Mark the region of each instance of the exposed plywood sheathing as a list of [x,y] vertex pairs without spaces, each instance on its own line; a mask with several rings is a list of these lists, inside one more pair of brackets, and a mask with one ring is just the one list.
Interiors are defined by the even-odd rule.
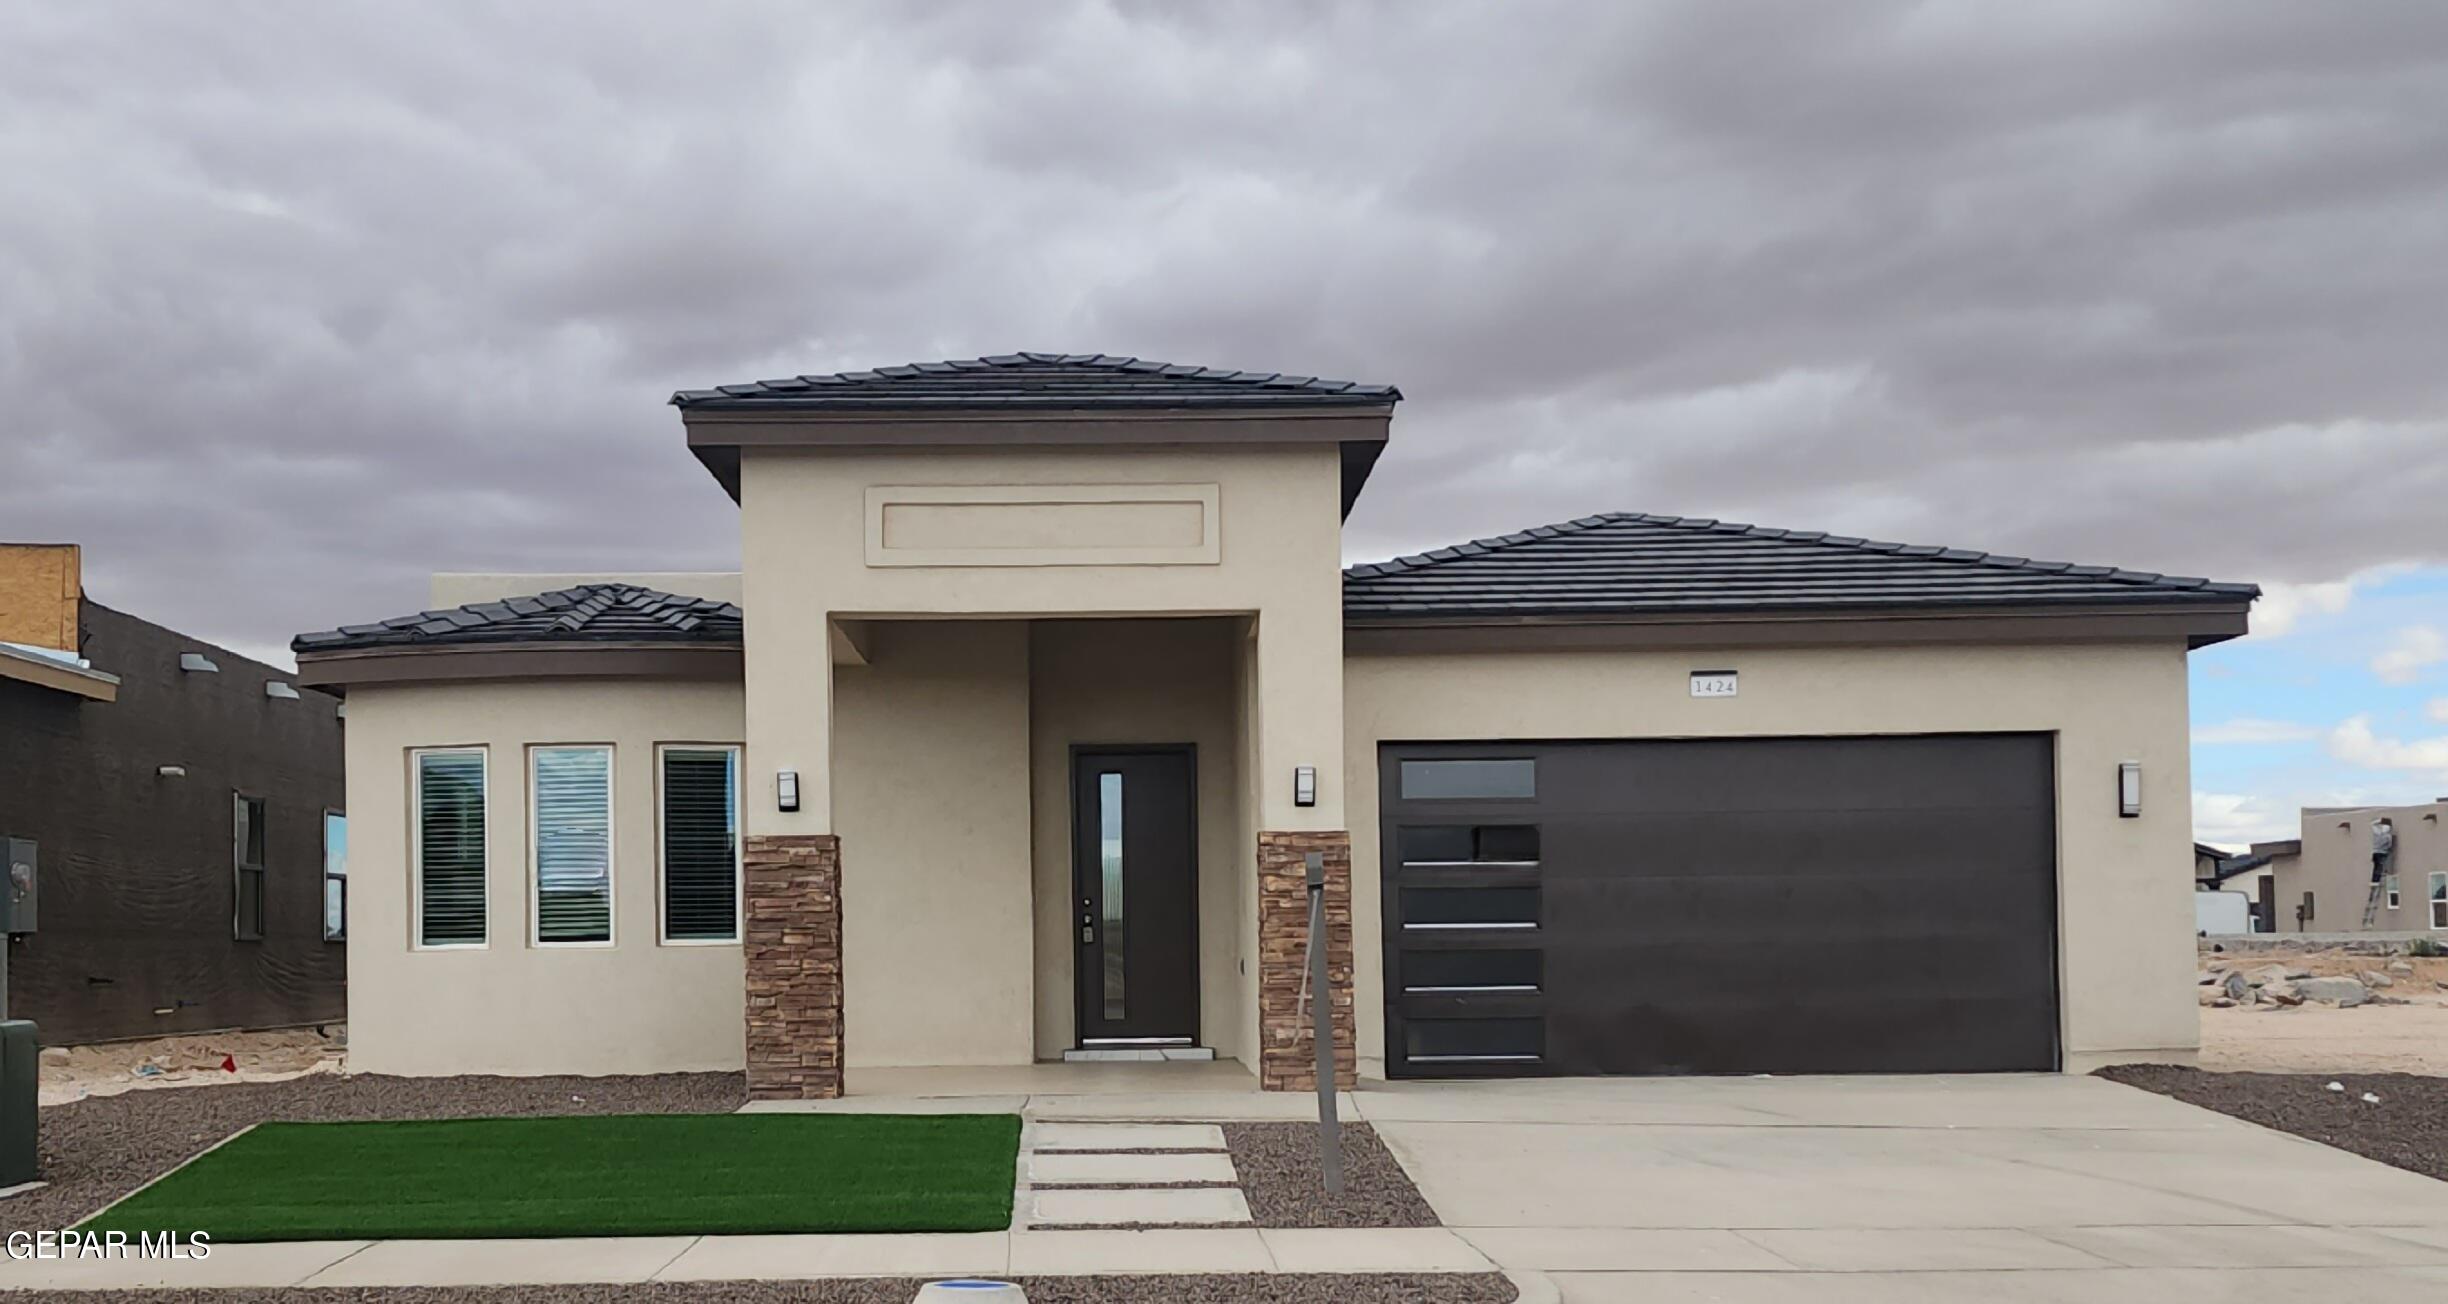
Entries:
[[76,544],[0,544],[0,641],[71,652],[79,651],[80,552]]

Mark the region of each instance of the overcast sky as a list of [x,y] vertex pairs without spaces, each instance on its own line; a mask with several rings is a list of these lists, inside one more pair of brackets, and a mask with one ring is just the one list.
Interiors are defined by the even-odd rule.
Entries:
[[418,608],[432,569],[722,568],[736,564],[736,509],[686,453],[666,396],[680,386],[1027,349],[1094,351],[1400,384],[1395,440],[1347,534],[1354,560],[1611,508],[1702,515],[2265,583],[2267,637],[2196,659],[2205,835],[2277,832],[2300,800],[2448,794],[2448,4],[2281,2],[1362,4],[123,4],[0,6],[0,538],[82,542],[94,598],[243,650],[271,653],[294,632]]

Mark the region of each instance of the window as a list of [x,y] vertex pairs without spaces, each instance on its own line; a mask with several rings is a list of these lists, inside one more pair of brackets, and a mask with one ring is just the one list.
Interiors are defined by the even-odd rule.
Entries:
[[325,941],[344,941],[346,934],[347,824],[345,814],[335,811],[325,811],[323,817],[324,857],[323,880],[323,914],[322,935]]
[[243,941],[262,941],[265,929],[266,830],[264,799],[233,793],[233,850],[234,892],[233,937]]
[[2385,876],[2385,903],[2387,908],[2393,910],[2400,908],[2401,904],[2399,876],[2393,872]]
[[2428,876],[2429,899],[2429,926],[2434,929],[2448,929],[2448,872],[2433,872]]
[[539,945],[606,945],[612,941],[611,747],[556,747],[531,748],[531,858],[534,892],[534,941]]
[[417,945],[428,948],[482,946],[487,942],[486,753],[480,749],[415,752],[415,812],[411,831],[416,895]]
[[740,811],[738,784],[739,750],[735,747],[668,746],[660,750],[659,814],[663,941],[685,943],[738,941],[741,872]]
[[1525,799],[1536,797],[1535,761],[1527,758],[1506,759],[1402,760],[1399,767],[1400,796],[1407,800],[1436,799]]

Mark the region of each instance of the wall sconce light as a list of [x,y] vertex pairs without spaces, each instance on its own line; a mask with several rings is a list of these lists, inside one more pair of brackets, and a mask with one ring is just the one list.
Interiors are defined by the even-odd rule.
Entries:
[[2126,818],[2138,817],[2141,812],[2141,786],[2142,768],[2140,762],[2126,761],[2118,764],[2118,792],[2120,816]]
[[268,699],[287,700],[300,700],[300,695],[290,683],[275,680],[265,682],[265,695]]
[[197,673],[218,673],[219,668],[215,662],[200,653],[187,652],[180,654],[179,667],[182,672]]
[[187,772],[183,766],[177,765],[162,765],[157,768],[157,776],[164,778],[185,778]]
[[1312,766],[1299,766],[1295,768],[1294,785],[1294,802],[1297,807],[1314,807],[1316,803],[1316,769]]
[[777,772],[777,785],[776,789],[778,809],[783,812],[796,812],[800,809],[798,776],[796,770],[782,769]]

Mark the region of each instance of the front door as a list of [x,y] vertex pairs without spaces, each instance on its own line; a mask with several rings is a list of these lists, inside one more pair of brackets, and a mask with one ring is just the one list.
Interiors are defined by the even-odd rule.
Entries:
[[1190,1045],[1198,1032],[1194,751],[1187,745],[1153,747],[1084,748],[1074,751],[1075,977],[1079,1042],[1086,1047],[1135,1043]]

